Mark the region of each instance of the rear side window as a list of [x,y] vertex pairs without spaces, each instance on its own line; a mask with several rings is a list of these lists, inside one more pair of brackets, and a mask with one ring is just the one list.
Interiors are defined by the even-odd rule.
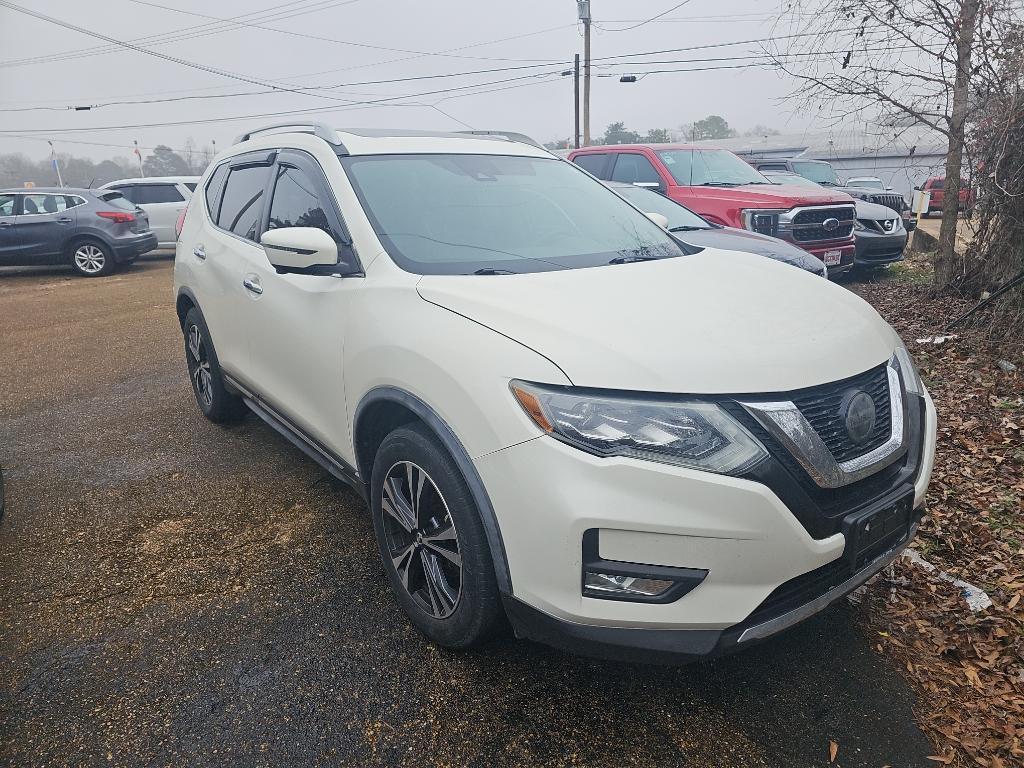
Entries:
[[14,195],[6,194],[0,196],[0,216],[10,216],[14,215],[14,205],[15,199]]
[[136,206],[120,192],[112,190],[98,195],[99,198],[113,207],[123,210],[135,212]]
[[612,155],[605,153],[595,153],[591,154],[581,154],[574,158],[573,162],[599,179],[608,180],[608,175],[607,171]]
[[26,214],[39,214],[56,213],[65,210],[67,206],[64,195],[46,194],[30,194],[23,197],[23,212]]
[[225,164],[218,167],[211,176],[207,183],[205,190],[205,197],[209,213],[212,220],[216,223],[219,210],[219,205],[223,190],[224,182],[228,172],[229,167]]
[[231,169],[224,190],[217,222],[218,226],[246,239],[257,241],[264,192],[270,169],[267,165],[238,166]]
[[942,190],[944,187],[944,179],[932,179],[929,183],[929,188],[932,189]]
[[148,184],[136,186],[134,202],[138,204],[150,204],[184,202],[184,197],[174,184]]
[[108,188],[116,191],[134,203],[138,202],[138,195],[137,188],[131,185],[126,185],[122,186],[116,186]]
[[758,163],[756,166],[758,170],[765,171],[783,171],[787,170],[787,166],[785,164],[775,163]]
[[624,153],[618,155],[611,178],[611,180],[628,183],[654,183],[661,184],[662,180],[649,160],[642,154]]
[[83,198],[75,196],[65,196],[67,208],[72,208],[81,205],[85,204],[86,201]]

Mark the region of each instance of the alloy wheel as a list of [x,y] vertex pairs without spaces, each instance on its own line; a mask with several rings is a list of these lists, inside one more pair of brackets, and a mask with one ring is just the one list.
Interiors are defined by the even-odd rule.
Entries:
[[95,245],[86,243],[80,246],[74,251],[74,261],[77,267],[83,272],[89,274],[97,274],[104,268],[106,257],[102,249]]
[[200,328],[193,323],[188,330],[189,367],[197,395],[207,410],[213,406],[213,381],[206,346]]
[[395,463],[386,474],[381,492],[381,512],[386,548],[401,585],[423,611],[437,619],[447,618],[456,610],[461,594],[463,574],[457,532],[446,502],[437,486],[427,472],[413,462],[401,461]]

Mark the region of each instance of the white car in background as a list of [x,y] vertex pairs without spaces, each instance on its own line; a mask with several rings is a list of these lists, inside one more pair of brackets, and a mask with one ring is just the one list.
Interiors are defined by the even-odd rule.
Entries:
[[176,240],[175,225],[178,218],[184,211],[201,176],[167,176],[157,177],[123,179],[108,183],[101,187],[119,191],[127,199],[148,213],[151,229],[158,237],[158,248],[174,248]]

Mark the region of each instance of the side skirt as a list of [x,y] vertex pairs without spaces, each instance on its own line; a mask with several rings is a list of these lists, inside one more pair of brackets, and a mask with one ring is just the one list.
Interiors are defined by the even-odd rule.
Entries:
[[357,470],[318,441],[307,435],[283,415],[232,377],[225,373],[224,377],[228,385],[240,395],[247,406],[258,416],[333,476],[351,486],[366,503],[369,497],[367,486],[359,477]]

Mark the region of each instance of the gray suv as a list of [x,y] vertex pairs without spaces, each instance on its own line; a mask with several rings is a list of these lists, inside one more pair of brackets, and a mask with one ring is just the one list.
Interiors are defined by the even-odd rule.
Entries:
[[140,255],[157,247],[157,238],[150,229],[147,215],[117,191],[68,188],[19,188],[0,190],[0,266],[71,265],[79,274],[92,277],[110,274],[120,265],[129,264]]

